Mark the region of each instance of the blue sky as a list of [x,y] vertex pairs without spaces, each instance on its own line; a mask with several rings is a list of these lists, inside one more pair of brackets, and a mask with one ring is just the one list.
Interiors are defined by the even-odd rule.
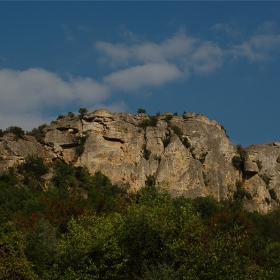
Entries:
[[83,106],[92,111],[99,108],[107,108],[113,112],[123,112],[136,113],[138,108],[145,108],[148,114],[154,115],[158,112],[176,112],[180,115],[185,111],[205,114],[210,120],[216,120],[226,128],[232,142],[246,146],[257,143],[280,141],[280,9],[280,2],[210,2],[158,2],[26,2],[0,2],[0,128],[4,129],[14,124],[28,130],[56,119],[58,115],[76,111]]

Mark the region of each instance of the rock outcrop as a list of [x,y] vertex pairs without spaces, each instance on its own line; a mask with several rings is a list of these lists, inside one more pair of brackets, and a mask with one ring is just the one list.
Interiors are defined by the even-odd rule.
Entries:
[[167,113],[154,117],[143,114],[134,115],[126,113],[112,113],[104,108],[85,115],[81,118],[77,117],[59,119],[46,127],[42,144],[36,141],[34,137],[26,135],[23,139],[15,139],[14,135],[9,133],[0,138],[0,173],[8,167],[22,162],[27,155],[36,155],[42,157],[47,161],[58,159],[76,165],[86,166],[92,174],[99,170],[106,175],[115,183],[122,185],[129,184],[131,191],[136,190],[144,186],[148,176],[153,176],[157,184],[164,184],[168,186],[172,196],[178,196],[183,195],[187,197],[206,196],[210,195],[220,200],[227,198],[234,194],[236,181],[242,181],[245,189],[250,195],[250,199],[245,199],[245,205],[249,210],[267,212],[275,205],[280,193],[280,142],[270,144],[254,145],[246,148],[243,152],[243,159],[242,170],[238,170],[232,163],[233,157],[241,156],[237,149],[229,140],[222,126],[215,121],[211,121],[205,116],[201,114],[187,113],[182,117],[177,116]]
[[3,137],[0,137],[0,174],[8,168],[23,162],[27,156],[33,156],[44,157],[44,149],[40,143],[36,141],[35,137],[27,135],[22,139],[17,139],[14,134],[10,133],[6,133]]

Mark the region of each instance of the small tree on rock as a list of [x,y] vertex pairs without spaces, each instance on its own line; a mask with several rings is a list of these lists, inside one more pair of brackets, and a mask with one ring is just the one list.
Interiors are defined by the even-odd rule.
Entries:
[[139,114],[143,113],[146,114],[146,110],[142,108],[139,108],[137,111],[138,115]]
[[88,109],[84,108],[79,108],[78,112],[79,114],[80,119],[81,119],[85,116],[84,115],[88,113]]

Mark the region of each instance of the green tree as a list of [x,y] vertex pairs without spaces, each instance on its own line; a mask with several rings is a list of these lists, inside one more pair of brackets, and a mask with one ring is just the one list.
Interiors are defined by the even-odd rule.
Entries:
[[127,261],[126,257],[123,250],[118,241],[118,229],[122,224],[122,217],[118,214],[114,214],[107,217],[94,216],[81,218],[79,221],[71,220],[68,226],[68,232],[62,236],[61,244],[56,265],[52,274],[54,279],[70,280],[83,279],[127,279],[123,274]]
[[73,165],[67,164],[59,160],[56,160],[53,166],[54,170],[54,174],[52,178],[52,182],[53,182],[55,187],[58,189],[59,195],[59,196],[64,197],[64,198],[69,196],[69,187],[74,187],[76,182],[75,173],[75,169]]
[[0,176],[0,204],[2,209],[7,216],[11,218],[16,214],[20,213],[24,216],[28,215],[27,216],[36,211],[40,211],[41,209],[40,203],[37,197],[38,192],[32,189],[18,185],[18,181],[15,175],[12,175],[7,172]]
[[72,112],[68,112],[67,115],[67,117],[72,118],[76,117],[74,116],[76,115]]
[[175,271],[173,267],[169,265],[165,264],[160,264],[159,262],[159,264],[155,266],[153,265],[144,267],[143,272],[143,276],[139,279],[146,280],[176,280],[180,279],[179,274],[177,271]]
[[81,119],[85,116],[84,115],[88,113],[88,109],[81,107],[81,109],[80,107],[78,111],[79,115],[80,120]]
[[35,224],[25,235],[26,243],[25,254],[30,262],[31,261],[34,266],[34,269],[36,273],[42,280],[49,275],[49,271],[55,262],[55,257],[59,250],[59,242],[58,238],[56,234],[56,230],[48,221],[44,219],[39,219]]
[[5,280],[32,280],[39,279],[36,275],[32,269],[32,264],[28,261],[24,252],[24,241],[20,232],[18,232],[15,226],[12,222],[8,221],[0,225],[0,279]]
[[139,108],[137,111],[138,114],[142,114],[140,113],[146,114],[146,110],[142,108]]
[[38,182],[42,181],[42,179],[41,177],[47,173],[49,168],[47,166],[44,162],[44,160],[42,157],[32,156],[27,156],[24,163],[20,164],[17,168],[19,173],[25,176],[25,178],[28,182],[31,179],[33,179],[37,181]]
[[88,181],[87,185],[88,199],[92,204],[96,212],[100,214],[105,212],[109,212],[120,211],[124,205],[124,198],[126,194],[126,188],[124,187],[122,188],[112,183],[110,179],[99,171],[94,174]]

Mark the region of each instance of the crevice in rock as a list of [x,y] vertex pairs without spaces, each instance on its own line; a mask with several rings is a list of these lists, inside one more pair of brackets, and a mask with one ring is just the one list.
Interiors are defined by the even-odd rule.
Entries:
[[71,144],[62,144],[60,145],[62,149],[66,149],[73,148],[77,147],[77,144],[73,143],[69,143]]
[[104,139],[108,141],[114,142],[118,142],[122,144],[124,143],[124,141],[118,138],[113,138],[105,136],[103,136]]

